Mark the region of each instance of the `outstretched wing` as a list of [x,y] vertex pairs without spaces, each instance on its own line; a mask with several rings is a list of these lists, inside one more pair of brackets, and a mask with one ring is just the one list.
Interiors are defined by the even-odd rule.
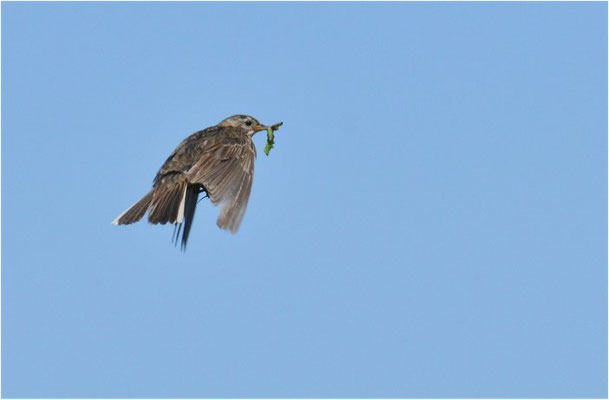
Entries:
[[250,137],[244,134],[237,134],[233,135],[219,135],[208,141],[202,149],[198,159],[186,173],[187,178],[189,182],[203,185],[214,206],[220,204],[221,208],[217,223],[220,228],[236,233],[242,220],[248,201],[253,181],[254,163],[256,152],[254,144]]

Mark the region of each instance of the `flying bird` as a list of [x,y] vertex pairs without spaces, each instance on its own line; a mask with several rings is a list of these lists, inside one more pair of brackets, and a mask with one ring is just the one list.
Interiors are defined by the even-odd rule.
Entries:
[[136,203],[117,217],[112,223],[116,225],[127,225],[139,221],[148,210],[148,221],[153,224],[175,224],[177,231],[175,235],[176,245],[181,235],[181,248],[185,250],[199,196],[202,193],[211,200],[212,204],[221,206],[217,224],[220,228],[236,233],[243,218],[252,186],[256,150],[252,138],[256,132],[269,129],[277,130],[281,123],[268,127],[258,122],[255,118],[245,115],[235,115],[225,119],[216,125],[194,133],[181,142],[161,167],[153,181],[153,188]]

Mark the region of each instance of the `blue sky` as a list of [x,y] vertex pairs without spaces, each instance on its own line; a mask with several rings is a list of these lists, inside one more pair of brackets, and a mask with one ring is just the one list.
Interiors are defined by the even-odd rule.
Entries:
[[[2,7],[2,391],[3,397],[607,397],[607,3],[383,3],[379,4],[161,3],[4,3]],[[111,226],[110,221],[147,191],[158,168],[183,137],[237,113],[250,114],[267,123],[285,121],[269,158],[263,155],[264,135],[255,138],[259,151],[252,195],[240,232],[234,236],[215,227],[216,210],[203,200],[198,209],[186,254],[171,245],[172,228],[141,223],[127,227]]]

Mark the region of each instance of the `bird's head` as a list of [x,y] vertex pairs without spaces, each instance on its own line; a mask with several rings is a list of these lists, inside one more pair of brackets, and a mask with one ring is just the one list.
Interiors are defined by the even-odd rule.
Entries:
[[235,115],[225,119],[218,124],[220,126],[236,128],[242,129],[250,136],[254,135],[258,131],[266,130],[268,127],[262,124],[254,118],[250,116],[246,115]]

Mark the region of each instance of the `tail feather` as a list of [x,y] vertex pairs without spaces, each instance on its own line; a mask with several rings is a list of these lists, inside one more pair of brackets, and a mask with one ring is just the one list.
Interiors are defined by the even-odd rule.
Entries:
[[207,191],[201,184],[189,184],[181,173],[165,176],[156,183],[154,189],[113,221],[114,225],[123,225],[138,222],[149,209],[148,219],[151,224],[164,224],[168,223],[175,224],[173,239],[176,245],[180,241],[182,250],[185,251],[191,229],[198,200],[199,193]]
[[181,221],[183,217],[180,213],[183,212],[182,202],[184,201],[185,192],[188,184],[182,174],[178,174],[164,177],[162,179],[155,188],[150,208],[148,219],[150,223],[157,224],[176,223]]
[[111,224],[118,225],[125,225],[134,223],[140,220],[143,216],[150,205],[153,197],[153,191],[151,191],[116,218]]

